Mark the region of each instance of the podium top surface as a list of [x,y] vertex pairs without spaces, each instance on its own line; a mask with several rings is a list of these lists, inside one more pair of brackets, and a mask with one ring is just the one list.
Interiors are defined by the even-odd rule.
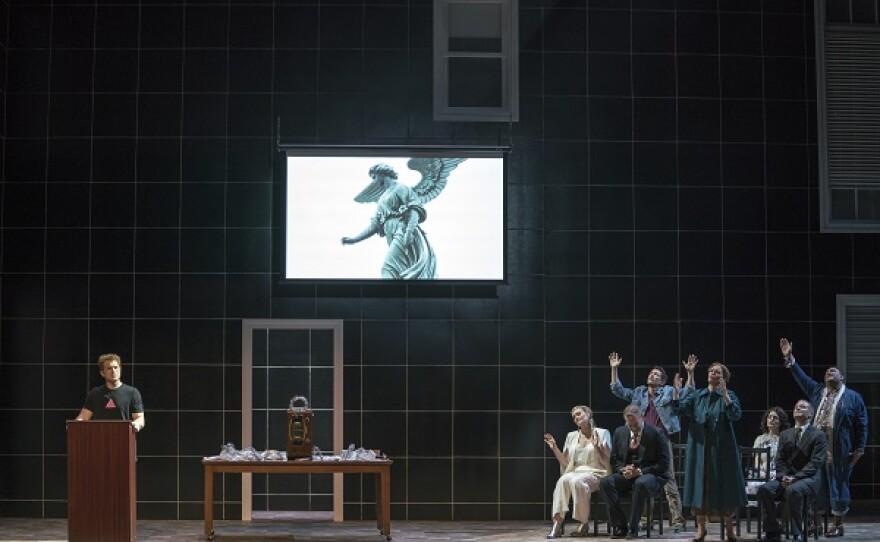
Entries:
[[120,419],[118,420],[101,420],[97,419],[87,420],[79,420],[73,419],[65,421],[68,424],[88,424],[93,423],[116,424],[124,424],[131,425],[132,422],[130,421]]

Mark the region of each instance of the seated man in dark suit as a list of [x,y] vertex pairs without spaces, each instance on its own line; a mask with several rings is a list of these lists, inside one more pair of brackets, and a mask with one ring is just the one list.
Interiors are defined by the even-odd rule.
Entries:
[[[824,432],[808,422],[813,417],[813,406],[806,400],[799,400],[794,407],[795,426],[783,431],[779,437],[777,458],[775,464],[775,478],[758,488],[757,497],[762,505],[765,517],[764,526],[767,541],[779,540],[781,528],[778,517],[782,512],[784,517],[791,517],[794,542],[804,542],[805,535],[802,531],[803,518],[802,514],[804,498],[813,498],[821,488],[821,473],[826,461],[828,446],[827,436]],[[779,511],[775,505],[780,500],[782,504]]]
[[[599,490],[606,504],[609,520],[613,528],[612,538],[637,538],[641,512],[649,496],[662,490],[667,480],[670,460],[668,447],[663,434],[650,425],[644,423],[638,405],[630,404],[623,410],[625,424],[615,430],[612,440],[611,453],[611,475],[605,477],[600,481]],[[631,506],[628,516],[623,512],[619,497],[632,491]]]

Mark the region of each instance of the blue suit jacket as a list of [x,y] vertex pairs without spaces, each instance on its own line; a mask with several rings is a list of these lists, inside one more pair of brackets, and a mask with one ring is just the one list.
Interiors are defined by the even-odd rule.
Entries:
[[[868,433],[868,422],[866,406],[861,395],[847,386],[843,394],[838,401],[833,422],[833,442],[830,442],[834,464],[836,468],[848,465],[852,458],[853,450],[864,450],[867,443]],[[825,385],[810,378],[792,357],[791,369],[795,380],[817,411],[822,400]]]

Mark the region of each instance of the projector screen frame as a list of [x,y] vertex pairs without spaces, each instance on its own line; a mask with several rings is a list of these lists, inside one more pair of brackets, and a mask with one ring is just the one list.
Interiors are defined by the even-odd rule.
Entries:
[[[380,286],[382,291],[392,291],[402,286],[417,286],[439,293],[448,289],[439,286],[474,286],[473,292],[486,292],[485,286],[506,285],[508,279],[507,262],[507,183],[509,146],[461,146],[449,145],[427,146],[397,145],[308,145],[279,143],[276,164],[273,231],[273,266],[276,270],[274,283],[276,292],[286,295],[313,294],[318,287],[324,292],[341,292],[344,296],[353,293],[350,286]],[[496,237],[500,246],[497,265],[500,265],[500,273],[493,277],[454,278],[443,276],[443,254],[438,255],[440,273],[434,279],[413,279],[370,277],[288,276],[288,252],[290,245],[288,222],[288,169],[289,157],[302,158],[342,158],[363,157],[375,165],[387,158],[402,159],[425,157],[497,158],[501,160],[499,210],[494,211],[499,214]],[[365,168],[358,176],[359,188],[351,193],[346,192],[338,195],[353,211],[361,207],[375,213],[378,203],[357,203],[353,198],[370,183],[369,168]],[[424,205],[428,218],[425,223],[429,240],[433,229],[441,227],[444,223],[430,220],[432,201]],[[396,165],[397,174],[408,173],[411,179],[400,183],[412,187],[412,171]],[[386,239],[375,235],[361,243],[380,243],[387,249]],[[447,188],[457,181],[462,182],[453,169],[447,180]],[[346,236],[354,236],[361,232],[357,231],[346,231]],[[442,192],[435,197],[439,200],[445,196]],[[456,292],[468,291],[457,287]],[[474,242],[481,242],[478,235]],[[376,267],[383,263],[377,260]]]

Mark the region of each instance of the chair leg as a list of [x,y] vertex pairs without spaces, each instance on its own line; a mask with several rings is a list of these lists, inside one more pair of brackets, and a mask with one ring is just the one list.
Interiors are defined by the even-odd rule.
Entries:
[[745,509],[746,521],[747,529],[747,533],[751,533],[751,513],[750,511],[751,507],[747,505]]
[[738,538],[741,537],[741,533],[740,514],[740,510],[738,507],[735,512],[734,512],[736,520],[736,533]]
[[763,535],[763,504],[759,501],[758,505],[756,527],[757,531],[756,532],[759,537]]
[[[662,537],[663,533],[664,513],[663,502],[665,499],[665,493],[663,496],[664,498],[660,500],[659,512],[660,516],[659,527],[659,533]],[[660,499],[660,497],[657,498]]]

